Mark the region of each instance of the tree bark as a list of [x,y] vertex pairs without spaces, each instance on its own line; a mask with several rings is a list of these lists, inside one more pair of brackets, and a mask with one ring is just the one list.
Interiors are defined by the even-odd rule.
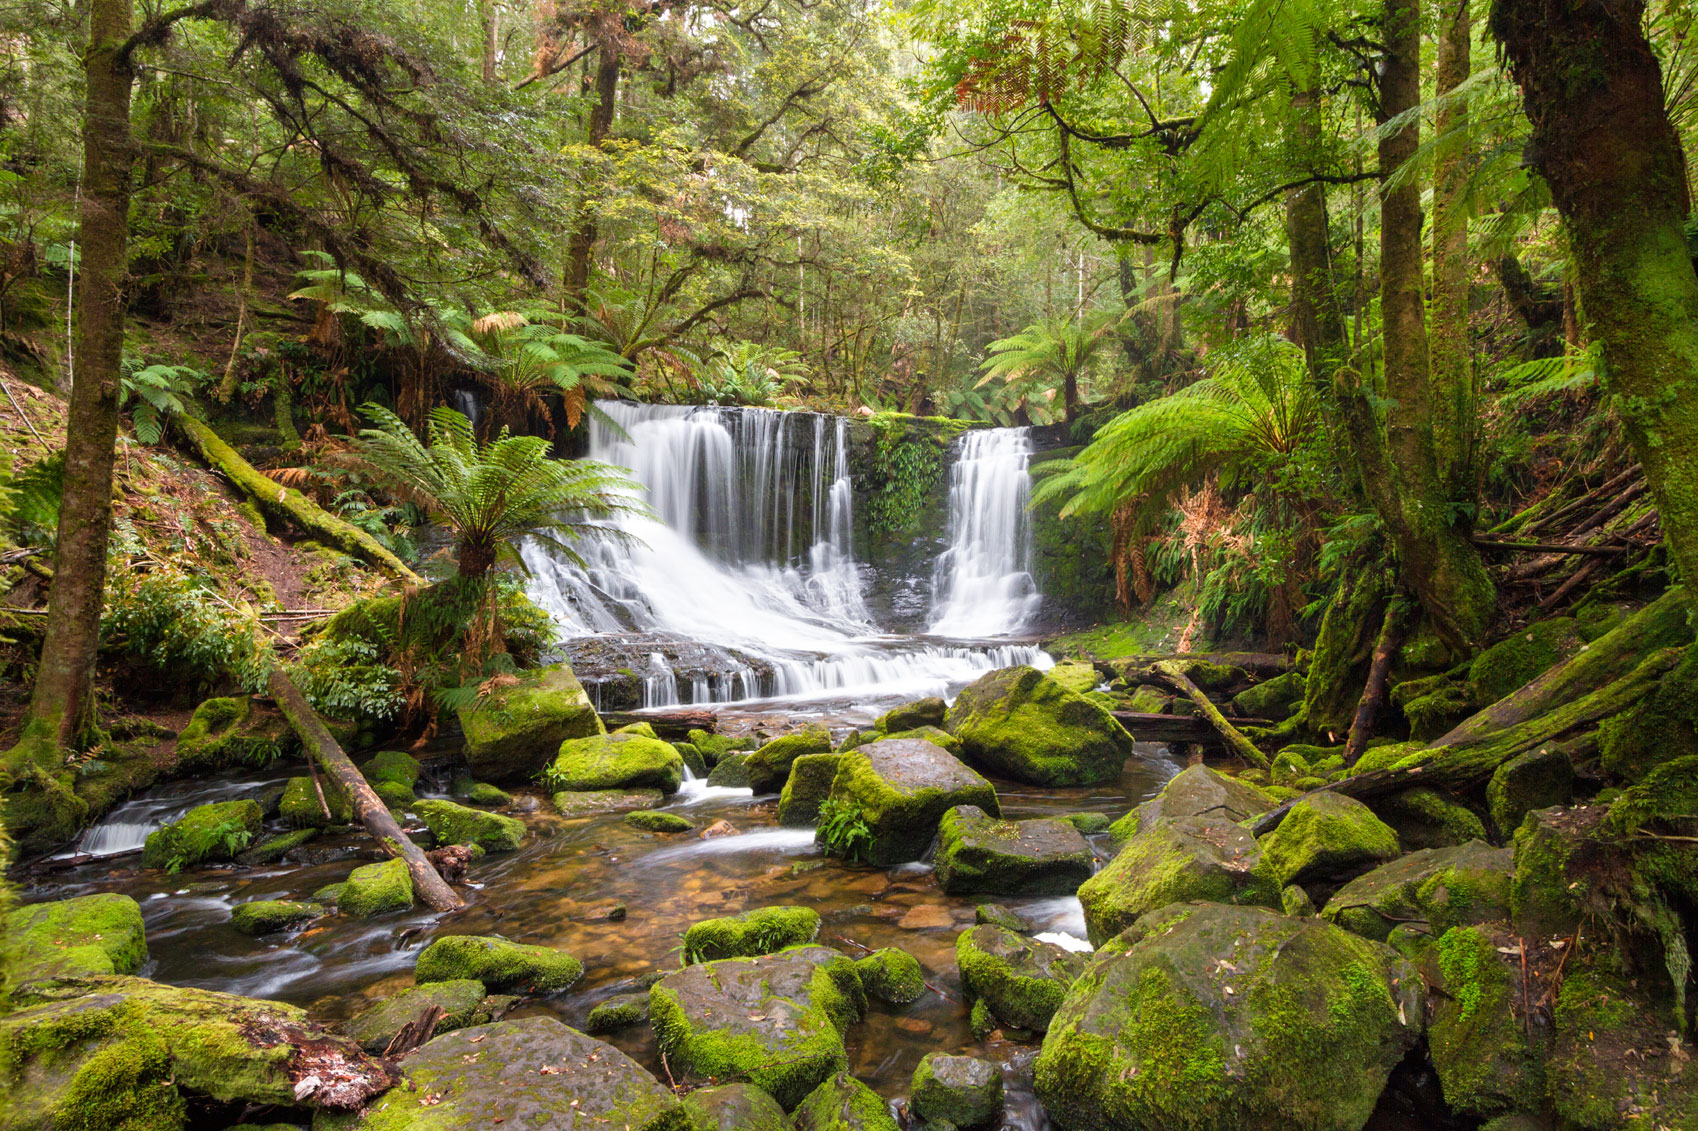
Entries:
[[1475,390],[1469,327],[1469,252],[1466,199],[1471,160],[1468,142],[1469,109],[1466,97],[1452,94],[1469,78],[1471,66],[1470,0],[1438,0],[1436,94],[1452,97],[1437,113],[1432,228],[1433,256],[1433,284],[1429,346],[1434,394],[1435,436],[1441,481],[1449,497],[1466,502],[1474,493]]
[[79,223],[81,262],[75,351],[82,367],[70,393],[65,462],[48,623],[25,728],[26,735],[61,748],[77,745],[92,729],[92,682],[97,653],[112,510],[112,479],[118,423],[118,394],[124,330],[128,224],[134,151],[130,126],[133,72],[120,50],[132,32],[132,0],[90,0],[90,43],[85,57],[84,174]]
[[1347,766],[1353,766],[1366,748],[1380,710],[1386,699],[1388,678],[1391,664],[1402,642],[1405,616],[1408,610],[1403,600],[1395,595],[1388,605],[1372,656],[1367,680],[1348,734],[1343,757]]
[[1565,225],[1574,262],[1574,281],[1587,338],[1603,342],[1606,380],[1658,505],[1667,541],[1685,579],[1698,578],[1698,394],[1698,286],[1683,229],[1690,205],[1681,141],[1667,114],[1660,62],[1644,35],[1644,0],[1600,0],[1582,5],[1556,0],[1495,0],[1490,23],[1521,92],[1533,133],[1526,152],[1548,184]]
[[[591,259],[598,232],[591,199],[594,194],[586,190],[580,209],[580,217],[569,242],[566,281],[566,303],[569,310],[581,314],[587,311],[587,294]],[[602,146],[611,130],[616,107],[621,58],[616,45],[605,42],[599,50],[595,82],[596,100],[592,107],[587,132],[587,143],[596,150]]]
[[481,5],[482,42],[481,61],[481,76],[484,82],[492,84],[498,80],[497,59],[499,40],[499,10],[495,0],[482,0]]
[[405,861],[416,896],[435,911],[460,910],[465,903],[441,877],[422,852],[399,827],[388,809],[333,737],[320,718],[284,670],[278,667],[271,673],[268,690],[312,757],[349,796],[356,817],[390,856]]

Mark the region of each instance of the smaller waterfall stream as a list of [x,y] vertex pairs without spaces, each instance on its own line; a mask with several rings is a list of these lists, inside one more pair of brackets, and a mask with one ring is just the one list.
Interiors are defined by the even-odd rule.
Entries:
[[1033,538],[1027,507],[1030,487],[1029,464],[1032,448],[1028,429],[983,429],[963,435],[951,474],[949,503],[950,547],[938,560],[934,580],[934,619],[929,629],[934,635],[977,639],[1017,634],[1025,628],[1042,603],[1031,573]]

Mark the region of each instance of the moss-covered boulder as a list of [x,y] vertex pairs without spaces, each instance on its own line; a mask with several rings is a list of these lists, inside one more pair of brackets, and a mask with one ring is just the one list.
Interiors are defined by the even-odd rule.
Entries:
[[1545,1066],[1546,1096],[1562,1127],[1592,1131],[1647,1127],[1687,1130],[1698,1116],[1698,1071],[1688,1059],[1684,1065],[1670,1057],[1671,1041],[1678,1028],[1666,998],[1656,1003],[1634,980],[1607,968],[1607,962],[1567,970],[1552,1009],[1552,1033]]
[[1173,819],[1160,817],[1146,823],[1107,865],[1078,889],[1091,942],[1099,946],[1132,925],[1141,915],[1174,902],[1200,900],[1279,907],[1282,886],[1264,869],[1261,848],[1249,830],[1224,817],[1204,815]]
[[194,775],[244,764],[265,766],[299,745],[286,721],[278,713],[260,709],[249,696],[212,698],[199,704],[177,738],[176,755],[178,772]]
[[615,995],[594,1006],[586,1019],[586,1031],[592,1034],[602,1034],[620,1031],[647,1021],[649,993],[642,991]]
[[[1440,933],[1433,953],[1437,971],[1433,1014],[1428,1033],[1429,1053],[1449,1108],[1469,1116],[1488,1117],[1506,1112],[1538,1110],[1541,1101],[1542,1065],[1529,1042],[1530,1022],[1522,1013],[1520,943],[1505,934],[1494,934],[1483,928],[1458,926]],[[1515,954],[1500,953],[1499,945]]]
[[683,760],[690,774],[696,777],[705,779],[711,770],[701,752],[691,743],[674,741],[672,744]]
[[1485,650],[1468,667],[1468,682],[1474,702],[1480,706],[1489,705],[1523,686],[1575,652],[1580,643],[1574,619],[1559,616],[1535,623]]
[[421,984],[459,979],[477,980],[491,990],[538,992],[551,992],[568,988],[582,976],[583,964],[565,951],[545,946],[521,944],[490,936],[449,935],[437,938],[420,952],[415,969],[415,979]]
[[139,904],[130,896],[114,893],[100,893],[18,907],[5,913],[0,940],[5,948],[9,979],[14,986],[45,979],[133,973],[148,959],[144,924]]
[[917,960],[905,951],[895,947],[884,947],[855,961],[855,969],[868,996],[893,1005],[905,1005],[917,1000],[924,993],[925,987],[923,970]]
[[645,831],[670,834],[693,831],[697,826],[693,821],[676,813],[654,810],[637,810],[625,814],[624,823]]
[[1019,933],[1031,933],[1033,929],[1030,923],[1021,915],[1004,905],[996,903],[980,903],[975,908],[974,913],[975,923],[981,925],[994,925]]
[[811,826],[815,824],[821,807],[829,793],[838,768],[839,755],[834,753],[802,755],[794,760],[781,794],[778,809],[778,820],[781,825],[795,827]]
[[722,917],[696,922],[683,935],[684,961],[690,963],[737,957],[752,957],[774,953],[789,947],[810,943],[817,937],[823,921],[817,911],[805,907],[772,906],[755,909],[734,917]]
[[333,781],[321,779],[317,787],[310,776],[296,776],[287,781],[279,806],[279,815],[292,826],[298,828],[320,828],[349,823],[353,820],[353,809],[345,793],[337,787]]
[[748,754],[740,752],[729,752],[714,766],[708,777],[708,784],[715,787],[734,788],[750,788],[751,779],[747,767]]
[[404,860],[392,859],[387,861],[364,865],[354,869],[336,895],[337,906],[344,914],[356,917],[368,917],[410,909],[414,900],[411,877]]
[[[975,805],[989,813],[1000,813],[994,789],[989,782],[947,752],[931,743],[912,739],[889,739],[862,746],[842,755],[825,807],[847,817],[847,825],[822,820],[819,839],[835,855],[851,855],[878,866],[920,860],[933,840],[943,814],[956,805]],[[862,835],[851,841],[843,835],[848,829]]]
[[893,732],[882,737],[886,739],[918,739],[930,742],[958,756],[964,752],[964,745],[959,738],[938,727],[928,725],[900,732]]
[[1519,827],[1526,814],[1534,810],[1569,804],[1574,796],[1574,768],[1567,754],[1563,750],[1539,749],[1518,756],[1498,766],[1488,784],[1487,797],[1493,819],[1498,829],[1506,834]]
[[605,729],[569,664],[563,662],[520,673],[457,714],[466,739],[466,757],[471,774],[478,779],[499,782],[528,781],[547,766],[565,741],[603,734]]
[[1260,718],[1283,722],[1303,703],[1307,677],[1302,673],[1292,670],[1243,690],[1233,697],[1231,702],[1234,712],[1241,717]]
[[749,775],[749,785],[759,794],[778,792],[790,776],[792,764],[801,756],[832,752],[833,745],[829,730],[822,724],[816,723],[769,741],[748,755],[745,765]]
[[1148,916],[1100,950],[1055,1014],[1036,1064],[1035,1089],[1048,1115],[1064,1131],[1094,1131],[1110,1127],[1154,1127],[1225,1131],[1357,1131],[1368,1120],[1392,1070],[1421,1036],[1425,1008],[1421,980],[1413,968],[1390,949],[1315,918],[1291,918],[1263,909],[1203,903],[1177,905]]
[[1279,886],[1345,878],[1393,859],[1401,852],[1395,832],[1362,803],[1338,793],[1322,792],[1297,800],[1277,828],[1260,838],[1263,867]]
[[961,738],[967,755],[997,773],[1029,784],[1055,786],[1103,784],[1117,779],[1132,748],[1132,737],[1106,709],[1030,667],[1016,667],[990,672],[961,691],[945,717],[945,729]]
[[357,1114],[316,1121],[314,1131],[487,1131],[491,1128],[603,1128],[636,1131],[695,1131],[688,1115],[673,1094],[626,1054],[548,1017],[531,1017],[455,1030],[434,1038],[401,1061],[407,1082]]
[[994,818],[975,806],[958,806],[947,811],[940,822],[935,871],[940,885],[947,894],[1060,895],[1074,892],[1095,870],[1095,858],[1090,845],[1071,823],[1053,819],[1011,821]]
[[1480,817],[1462,803],[1434,789],[1418,787],[1377,799],[1370,805],[1374,812],[1394,830],[1404,850],[1448,847],[1486,838],[1486,829]]
[[283,859],[291,852],[317,837],[320,829],[310,827],[297,829],[262,838],[237,856],[237,863],[252,866],[270,863]]
[[714,733],[698,729],[691,729],[687,735],[688,741],[700,751],[708,766],[715,766],[728,754],[736,752],[748,753],[760,744],[749,736],[732,736]]
[[237,904],[231,911],[230,920],[232,928],[244,934],[258,936],[284,930],[322,916],[325,912],[324,906],[316,903],[284,900],[256,900]]
[[474,844],[489,852],[515,851],[523,842],[526,831],[523,822],[511,817],[463,806],[447,800],[433,799],[417,801],[412,808],[424,822],[439,845]]
[[713,1087],[697,1089],[687,1094],[682,1101],[692,1120],[696,1131],[792,1131],[792,1124],[784,1110],[770,1095],[749,1083],[732,1083]]
[[789,1110],[824,1080],[848,1067],[842,1032],[864,1012],[865,996],[851,960],[836,951],[820,946],[802,946],[766,956],[722,960],[688,966],[651,986],[649,1020],[672,1071],[682,1081],[743,1079],[761,1088]]
[[[107,976],[57,982],[39,1003],[0,1017],[0,1081],[9,1101],[0,1118],[8,1128],[75,1128],[154,1131],[183,1128],[187,1096],[224,1105],[321,1109],[327,1105],[351,1106],[390,1084],[393,1075],[350,1043],[311,1024],[297,1007],[209,991],[168,986],[140,978]],[[299,1053],[309,1045],[313,1051],[312,1068],[303,1071]]]
[[1326,919],[1366,938],[1384,942],[1396,924],[1423,921],[1435,937],[1452,928],[1508,918],[1510,910],[1510,882],[1513,871],[1513,851],[1474,841],[1461,846],[1415,851],[1354,879],[1332,896],[1321,913]]
[[388,750],[375,753],[360,768],[362,774],[374,787],[383,782],[390,782],[404,786],[410,791],[415,789],[423,773],[423,766],[416,758],[403,751]]
[[1698,755],[1698,647],[1689,647],[1679,664],[1661,678],[1653,692],[1632,709],[1605,720],[1599,728],[1600,756],[1604,770],[1615,777],[1636,782],[1656,767],[1671,760]]
[[1015,1028],[1042,1032],[1048,1028],[1053,1014],[1086,964],[1085,957],[1047,942],[1026,938],[999,926],[979,925],[957,936],[956,961],[968,999],[983,1000],[999,1022]]
[[455,797],[466,804],[486,808],[502,808],[512,804],[513,800],[511,795],[493,784],[462,777],[454,781],[453,792]]
[[626,790],[652,788],[669,795],[677,791],[683,779],[683,760],[669,743],[635,733],[615,733],[568,740],[561,744],[557,757],[543,778],[552,789],[564,791]]
[[257,801],[246,799],[202,805],[194,808],[177,820],[147,836],[142,856],[143,866],[174,872],[206,862],[231,861],[250,844],[260,831],[263,821],[263,809]]
[[942,697],[929,697],[900,705],[877,718],[874,725],[876,730],[883,734],[896,734],[926,726],[942,727],[947,710],[947,704]]
[[1145,823],[1166,819],[1206,816],[1240,822],[1271,810],[1279,804],[1275,798],[1256,785],[1222,774],[1199,763],[1188,767],[1169,780],[1158,795],[1140,805],[1110,826],[1111,837],[1117,842],[1129,840]]
[[552,794],[552,802],[559,813],[566,818],[579,818],[639,809],[649,809],[664,802],[666,796],[658,789],[563,791]]
[[1600,835],[1608,811],[1600,806],[1583,806],[1570,809],[1554,808],[1530,812],[1514,835],[1514,875],[1511,885],[1512,912],[1518,930],[1532,938],[1543,939],[1571,935],[1590,909],[1602,857],[1608,851]]
[[380,781],[373,784],[373,791],[389,810],[398,811],[411,807],[417,799],[412,787],[393,781]]
[[424,1011],[432,1007],[440,1007],[444,1012],[432,1032],[433,1036],[472,1025],[488,1023],[491,1019],[482,1006],[487,992],[483,983],[472,979],[454,979],[410,987],[383,999],[358,1014],[342,1026],[343,1034],[369,1052],[381,1054],[402,1030],[417,1020]]
[[868,1086],[846,1072],[839,1072],[823,1082],[806,1097],[794,1113],[794,1124],[798,1131],[901,1131],[884,1100]]
[[1003,1109],[1003,1080],[1000,1065],[984,1058],[931,1052],[922,1058],[912,1077],[909,1106],[929,1124],[948,1123],[965,1130],[999,1127]]

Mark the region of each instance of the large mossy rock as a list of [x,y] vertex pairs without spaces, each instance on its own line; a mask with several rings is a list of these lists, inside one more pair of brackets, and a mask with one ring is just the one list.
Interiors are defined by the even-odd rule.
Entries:
[[248,696],[209,699],[199,704],[177,738],[176,753],[178,773],[196,775],[244,764],[266,766],[299,744],[285,719],[276,713],[260,710]]
[[567,740],[561,744],[557,755],[545,778],[551,789],[570,792],[648,789],[658,789],[668,796],[675,793],[683,780],[684,766],[682,758],[669,743],[639,733],[623,732]]
[[433,1036],[475,1024],[487,1023],[491,1018],[486,1013],[480,1016],[480,1007],[486,995],[486,989],[482,982],[471,979],[453,979],[411,987],[385,998],[364,1010],[342,1026],[343,1034],[369,1052],[382,1053],[398,1034],[430,1007],[440,1007],[444,1012],[432,1032]]
[[933,1052],[925,1055],[916,1068],[911,1082],[910,1107],[930,1124],[944,1122],[968,1131],[999,1126],[1003,1110],[1004,1089],[1001,1067],[991,1060]]
[[582,976],[583,964],[565,951],[541,945],[520,944],[492,936],[448,935],[437,938],[420,953],[415,968],[415,979],[421,984],[462,979],[477,980],[492,990],[539,992],[551,992],[568,988]]
[[577,818],[652,808],[664,803],[665,795],[658,789],[566,791],[554,793],[551,800],[562,817]]
[[1424,922],[1435,937],[1455,927],[1508,918],[1510,910],[1510,883],[1513,871],[1513,851],[1474,841],[1461,846],[1415,851],[1354,879],[1333,895],[1322,911],[1322,917],[1363,937],[1383,942],[1400,923]]
[[19,907],[6,913],[0,940],[0,961],[10,961],[6,972],[13,987],[45,979],[134,973],[147,959],[144,923],[139,904],[130,896],[114,893],[100,893]]
[[1118,780],[1126,758],[1132,754],[1132,737],[1105,708],[1033,668],[1024,666],[992,671],[962,690],[946,715],[944,728],[961,739],[967,755],[996,773],[1029,784],[1052,786],[1094,785]]
[[1507,836],[1520,825],[1528,812],[1568,804],[1573,801],[1575,776],[1572,762],[1563,750],[1539,749],[1513,758],[1497,767],[1488,784],[1487,796],[1493,820],[1499,830]]
[[1145,822],[1108,865],[1078,888],[1089,936],[1094,945],[1101,945],[1129,927],[1143,914],[1175,902],[1198,900],[1270,906],[1279,906],[1281,885],[1265,872],[1260,845],[1248,830],[1225,817],[1202,815],[1177,818],[1159,817]]
[[883,734],[896,734],[927,726],[942,726],[947,712],[947,704],[942,697],[929,697],[899,705],[875,719],[875,729]]
[[1557,617],[1535,623],[1487,649],[1472,661],[1468,670],[1468,683],[1475,705],[1482,706],[1493,703],[1528,683],[1574,652],[1581,644],[1573,618]]
[[1529,813],[1515,833],[1513,847],[1515,871],[1511,884],[1512,916],[1519,931],[1533,938],[1546,939],[1570,936],[1592,909],[1591,904],[1603,857],[1609,852],[1601,833],[1608,811],[1601,806],[1584,806],[1571,809],[1553,808]]
[[1613,1131],[1648,1127],[1684,1131],[1698,1125],[1698,1065],[1669,1055],[1677,1024],[1666,998],[1658,1002],[1649,1001],[1644,986],[1620,974],[1595,967],[1582,966],[1566,972],[1552,1012],[1553,1029],[1545,1067],[1546,1096],[1560,1126],[1577,1131]]
[[723,960],[693,965],[662,979],[650,989],[650,1022],[672,1070],[681,1081],[746,1080],[764,1090],[789,1111],[828,1077],[848,1067],[842,1033],[865,1011],[865,996],[852,962],[842,954],[821,946],[804,946],[761,957]]
[[896,1005],[907,1005],[918,999],[925,991],[924,972],[917,959],[902,949],[895,947],[883,947],[855,961],[855,968],[868,997]]
[[488,852],[515,851],[523,842],[526,831],[523,822],[511,817],[463,806],[447,800],[432,799],[417,801],[412,808],[424,822],[439,845],[475,844]]
[[1398,857],[1400,849],[1395,832],[1361,802],[1334,792],[1320,792],[1297,800],[1278,827],[1260,838],[1264,867],[1279,886],[1345,878]]
[[565,741],[603,734],[605,729],[569,664],[563,662],[523,672],[457,714],[466,739],[466,756],[471,775],[481,780],[499,782],[530,781],[551,762]]
[[296,776],[287,781],[279,806],[279,815],[294,828],[321,828],[350,823],[353,818],[353,808],[345,792],[331,780],[321,779],[317,785],[311,776]]
[[532,1017],[456,1030],[436,1037],[401,1060],[406,1084],[374,1102],[362,1114],[315,1121],[315,1131],[486,1131],[492,1128],[633,1131],[695,1131],[689,1116],[671,1092],[623,1052],[548,1017]]
[[[118,1131],[163,1131],[185,1127],[186,1096],[206,1097],[223,1104],[315,1108],[354,1105],[392,1081],[390,1073],[349,1042],[314,1027],[297,1007],[209,991],[167,986],[140,978],[110,976],[54,982],[50,997],[0,1018],[0,1082],[10,1101],[0,1111],[0,1124],[10,1128],[82,1128]],[[314,1058],[312,1070],[303,1072],[297,1062],[301,1049],[311,1046]]]
[[749,777],[749,785],[758,795],[780,791],[789,778],[792,765],[799,757],[832,752],[833,744],[829,730],[823,724],[813,723],[799,730],[771,740],[749,754],[745,764]]
[[998,1020],[1011,1027],[1041,1032],[1048,1028],[1054,1013],[1086,964],[1086,958],[1056,945],[1022,936],[1006,928],[986,924],[964,931],[957,939],[956,958],[963,985],[970,999],[982,1000]]
[[794,1123],[797,1131],[900,1131],[900,1127],[890,1113],[888,1105],[876,1092],[847,1072],[839,1072],[823,1082],[806,1097],[794,1113]]
[[791,827],[806,827],[816,824],[820,809],[829,793],[837,772],[839,755],[831,753],[800,755],[793,762],[781,793],[778,809],[778,824]]
[[[929,742],[915,739],[889,739],[862,746],[841,755],[827,804],[858,815],[868,831],[868,842],[853,849],[864,861],[880,866],[919,860],[933,841],[943,814],[956,805],[973,805],[993,814],[1000,813],[994,789],[989,782],[946,751]],[[832,840],[830,830],[822,826],[821,835],[829,852],[843,852],[844,846]]]
[[1359,1131],[1375,1107],[1392,1069],[1421,1037],[1425,1007],[1422,983],[1415,970],[1391,949],[1314,918],[1291,918],[1263,909],[1203,903],[1178,905],[1151,914],[1100,950],[1054,1015],[1035,1067],[1036,1091],[1051,1119],[1065,1131],[1126,1127],[1228,1131]]
[[1231,701],[1233,709],[1239,716],[1284,721],[1302,704],[1306,689],[1306,676],[1300,672],[1292,670],[1241,691]]
[[1110,826],[1111,837],[1117,842],[1129,840],[1145,824],[1161,819],[1173,819],[1202,816],[1240,822],[1269,811],[1278,805],[1278,800],[1257,786],[1217,772],[1199,763],[1183,770],[1168,781],[1158,795],[1143,803]]
[[411,877],[405,862],[399,858],[361,866],[352,871],[336,896],[338,908],[345,914],[356,917],[368,917],[410,909],[414,901]]
[[784,1110],[770,1095],[753,1085],[744,1083],[731,1083],[691,1091],[683,1097],[683,1104],[692,1119],[695,1131],[792,1131],[792,1124]]
[[754,909],[738,916],[717,918],[696,922],[683,935],[684,960],[687,964],[736,957],[754,957],[812,942],[818,935],[822,922],[819,913],[807,907],[772,906]]
[[164,869],[173,872],[203,863],[233,860],[260,832],[263,821],[263,809],[257,801],[246,799],[200,805],[176,820],[147,836],[142,856],[143,867]]
[[994,818],[975,806],[957,806],[944,814],[939,827],[940,844],[936,855],[936,874],[940,885],[947,894],[1058,895],[1072,894],[1095,870],[1095,857],[1089,844],[1073,825],[1055,818],[1011,821]]
[[1525,998],[1521,978],[1520,943],[1506,932],[1494,933],[1482,927],[1462,926],[1432,931],[1437,938],[1431,964],[1436,970],[1434,1004],[1428,1035],[1430,1056],[1447,1104],[1455,1111],[1469,1116],[1488,1117],[1514,1111],[1536,1111],[1540,1106],[1543,1074],[1540,1060],[1529,1041],[1531,1025],[1519,1008]]
[[1427,787],[1418,787],[1377,799],[1370,806],[1397,834],[1400,845],[1407,851],[1454,846],[1485,839],[1487,835],[1482,819],[1465,805],[1438,791]]
[[1660,679],[1656,689],[1634,708],[1605,720],[1599,729],[1601,763],[1605,771],[1615,777],[1636,782],[1658,766],[1675,759],[1698,755],[1698,646],[1688,648],[1680,663]]

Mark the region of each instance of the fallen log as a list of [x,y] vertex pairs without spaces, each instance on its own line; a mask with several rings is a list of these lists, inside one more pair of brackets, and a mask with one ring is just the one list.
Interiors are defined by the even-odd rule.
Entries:
[[388,855],[405,861],[416,896],[435,911],[460,910],[465,904],[434,868],[425,855],[403,832],[388,809],[356,767],[282,667],[273,670],[269,679],[269,692],[313,759],[348,796],[356,817]]
[[1549,514],[1534,520],[1519,533],[1526,535],[1532,535],[1553,526],[1583,509],[1588,505],[1625,486],[1642,475],[1642,470],[1636,462],[1597,487],[1590,490]]
[[424,585],[425,581],[368,533],[325,511],[297,490],[284,487],[258,471],[203,422],[185,414],[178,414],[172,418],[209,466],[220,472],[252,499],[263,512],[283,522],[292,523],[321,541],[370,562],[391,576],[411,584]]
[[[1187,743],[1216,746],[1223,745],[1224,741],[1218,731],[1200,716],[1161,714],[1115,710],[1110,712],[1132,735],[1135,741],[1170,744]],[[1248,717],[1228,717],[1227,721],[1236,729],[1247,727],[1269,727],[1274,725],[1274,720]]]
[[1165,682],[1191,699],[1203,717],[1218,733],[1230,751],[1252,764],[1265,769],[1270,767],[1269,760],[1252,742],[1229,722],[1215,705],[1184,672],[1178,660],[1163,660],[1151,665],[1151,671]]
[[1573,546],[1557,543],[1525,543],[1502,541],[1477,536],[1472,541],[1475,547],[1520,552],[1533,552],[1560,555],[1601,556],[1616,556],[1628,552],[1628,548],[1620,546]]
[[611,730],[636,723],[649,723],[659,737],[685,739],[690,730],[700,730],[716,734],[718,718],[714,712],[706,710],[683,710],[659,712],[603,712],[600,716],[605,726]]
[[1313,790],[1258,817],[1249,828],[1258,837],[1277,828],[1293,805],[1314,794],[1333,791],[1362,801],[1421,785],[1458,794],[1487,781],[1499,766],[1513,758],[1557,740],[1582,727],[1588,727],[1639,702],[1680,659],[1685,649],[1671,646],[1652,653],[1625,676],[1586,695],[1511,728],[1476,741],[1421,750],[1394,766],[1366,771]]
[[1216,652],[1212,653],[1149,653],[1118,657],[1098,664],[1099,669],[1107,667],[1106,675],[1126,676],[1129,670],[1168,660],[1183,661],[1200,661],[1241,668],[1251,675],[1263,678],[1284,674],[1293,667],[1292,659],[1282,654],[1246,652]]

